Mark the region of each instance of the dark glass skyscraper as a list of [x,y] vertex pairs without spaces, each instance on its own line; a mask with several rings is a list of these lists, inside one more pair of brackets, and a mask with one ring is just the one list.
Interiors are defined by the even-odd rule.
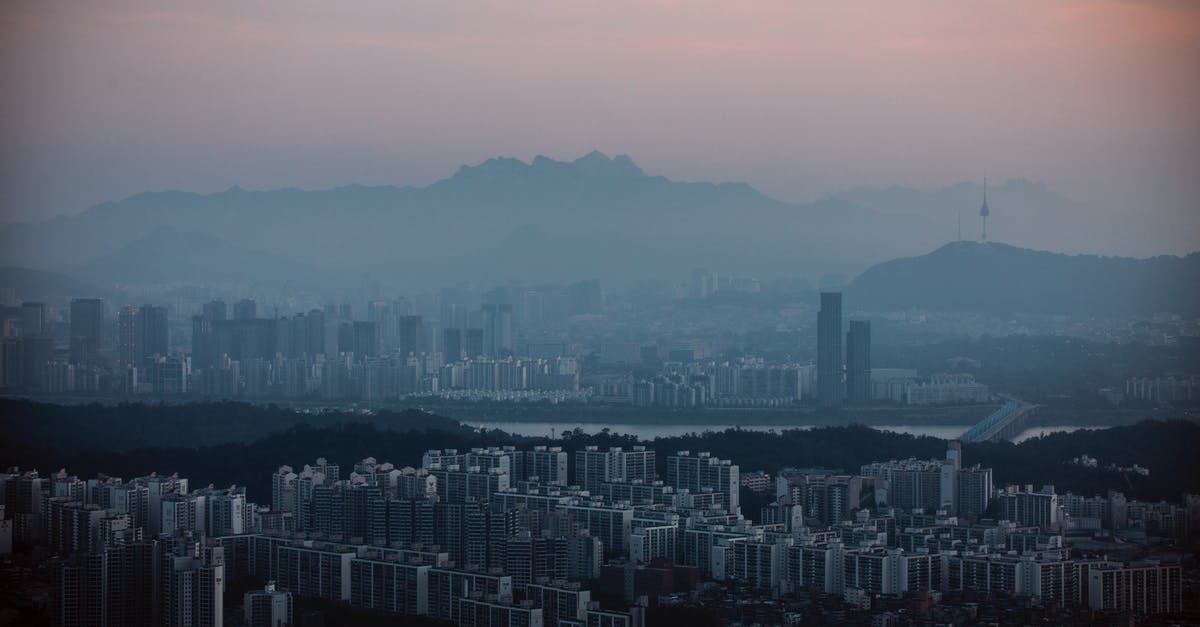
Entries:
[[166,307],[147,305],[139,308],[137,316],[139,359],[136,365],[141,366],[144,359],[149,356],[166,356],[168,352],[168,313]]
[[869,402],[872,396],[871,381],[871,339],[870,325],[869,321],[851,320],[849,326],[846,342],[847,346],[846,359],[846,394],[848,402],[852,404],[860,404]]
[[423,332],[422,325],[422,317],[413,315],[403,315],[398,317],[397,323],[398,329],[398,348],[401,356],[416,355],[422,351],[421,340]]
[[818,316],[817,381],[817,394],[818,404],[823,407],[837,407],[841,405],[844,398],[841,373],[842,367],[842,294],[838,292],[822,292],[821,297],[821,305]]
[[104,303],[101,299],[85,298],[72,299],[70,306],[70,357],[72,363],[81,364],[93,364],[97,359],[103,336]]
[[463,358],[463,343],[464,339],[463,334],[463,329],[459,328],[446,328],[443,332],[443,340],[445,361],[457,361]]
[[512,351],[512,305],[508,303],[486,303],[482,305],[483,319],[483,354],[489,357],[501,357]]

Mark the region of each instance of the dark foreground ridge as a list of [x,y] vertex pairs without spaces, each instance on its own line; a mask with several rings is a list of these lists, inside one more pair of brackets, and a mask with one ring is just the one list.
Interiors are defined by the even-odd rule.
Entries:
[[[277,407],[232,403],[198,403],[183,405],[62,406],[0,399],[0,458],[9,464],[46,469],[68,468],[85,476],[100,472],[117,476],[133,476],[153,470],[191,477],[197,485],[246,485],[252,498],[269,501],[269,477],[282,459],[306,459],[321,456],[346,464],[370,455],[382,459],[419,459],[427,449],[556,444],[571,453],[590,445],[602,447],[642,444],[657,451],[660,464],[676,450],[707,450],[715,456],[739,460],[744,471],[776,472],[784,467],[824,467],[855,472],[861,465],[884,459],[937,457],[946,448],[945,440],[876,430],[862,425],[768,432],[741,430],[707,431],[699,424],[695,434],[639,442],[636,437],[604,431],[598,433],[566,432],[556,439],[526,437],[488,429],[477,430],[450,419],[417,410],[365,413],[335,411],[307,414]],[[1121,486],[1129,496],[1144,499],[1177,499],[1181,493],[1195,490],[1200,464],[1194,453],[1200,442],[1200,425],[1191,422],[1146,420],[1136,425],[1053,434],[1015,444],[1009,442],[964,444],[964,456],[996,471],[996,485],[1052,483],[1061,490],[1089,494]],[[1137,464],[1150,470],[1149,475],[1083,467],[1069,463],[1083,454],[1127,468]]]

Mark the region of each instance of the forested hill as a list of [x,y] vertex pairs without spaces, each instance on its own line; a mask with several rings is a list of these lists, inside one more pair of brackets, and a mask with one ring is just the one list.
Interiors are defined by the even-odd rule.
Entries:
[[928,310],[966,312],[1067,314],[1080,316],[1153,314],[1161,311],[1189,316],[1200,314],[1200,252],[1183,257],[1163,256],[1146,259],[1071,255],[1026,249],[999,243],[954,242],[923,256],[898,259],[874,265],[855,279],[847,289],[847,303],[855,309],[874,311],[897,311],[914,308]]
[[[66,407],[0,400],[0,465],[34,468],[47,472],[63,468],[85,477],[101,472],[120,477],[177,472],[199,485],[248,485],[252,500],[269,501],[269,476],[280,464],[302,465],[323,456],[347,468],[367,455],[402,466],[419,464],[424,450],[440,448],[467,449],[480,446],[554,444],[572,452],[587,445],[626,446],[638,443],[631,435],[564,433],[561,439],[525,438],[497,431],[477,431],[450,420],[417,411],[369,415],[337,412],[301,416],[284,409],[236,404],[81,406]],[[994,467],[996,484],[1055,484],[1059,490],[1091,495],[1114,489],[1142,499],[1178,499],[1183,492],[1200,492],[1200,464],[1193,452],[1200,443],[1200,425],[1187,422],[1146,421],[1133,426],[1052,435],[1015,445],[1007,442],[964,445],[965,462]],[[861,425],[772,432],[732,430],[658,439],[644,443],[658,451],[659,473],[665,473],[665,457],[678,450],[706,451],[739,463],[744,471],[819,466],[856,471],[862,464],[890,459],[942,457],[947,444],[944,440],[879,431]],[[1136,463],[1150,469],[1150,477],[1078,467],[1067,462],[1083,453],[1125,467]],[[241,440],[238,436],[274,430],[273,434]]]

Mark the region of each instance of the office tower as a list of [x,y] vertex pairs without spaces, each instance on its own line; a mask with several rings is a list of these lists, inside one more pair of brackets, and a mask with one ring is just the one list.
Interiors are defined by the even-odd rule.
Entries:
[[117,319],[118,325],[118,363],[123,366],[140,366],[141,351],[139,341],[139,333],[137,315],[139,311],[130,305],[125,305],[118,313]]
[[839,407],[843,402],[842,376],[842,294],[838,292],[822,292],[821,297],[821,305],[818,316],[817,380],[819,405],[823,407]]
[[397,345],[399,352],[402,356],[421,354],[422,320],[420,316],[408,315],[398,316],[397,323],[398,332]]
[[846,381],[847,401],[852,404],[861,404],[869,402],[872,394],[871,385],[871,342],[870,323],[866,321],[852,320],[849,324],[849,330],[846,337]]
[[294,624],[293,617],[293,600],[291,592],[281,590],[277,590],[274,582],[268,582],[263,589],[244,593],[244,624],[248,627],[288,627]]
[[168,352],[168,331],[167,308],[159,306],[153,306],[147,304],[139,308],[136,318],[138,329],[138,344],[141,358],[156,356],[166,356]]
[[253,299],[242,299],[234,305],[233,311],[235,320],[251,320],[257,318],[256,303]]
[[71,363],[78,364],[91,364],[97,361],[103,335],[104,302],[100,299],[87,298],[72,299],[70,306],[70,353]]
[[512,304],[503,304],[487,303],[482,306],[483,322],[483,355],[490,357],[496,357],[503,356],[512,352]]
[[463,350],[466,357],[470,359],[477,358],[484,355],[484,330],[480,328],[466,328],[463,338]]

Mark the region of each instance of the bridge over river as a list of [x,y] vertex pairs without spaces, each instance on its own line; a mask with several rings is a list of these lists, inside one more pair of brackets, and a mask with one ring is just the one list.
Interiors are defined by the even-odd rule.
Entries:
[[1009,440],[1026,430],[1028,426],[1027,422],[1034,414],[1040,406],[1009,398],[1000,408],[967,430],[959,439],[963,442],[976,442]]

